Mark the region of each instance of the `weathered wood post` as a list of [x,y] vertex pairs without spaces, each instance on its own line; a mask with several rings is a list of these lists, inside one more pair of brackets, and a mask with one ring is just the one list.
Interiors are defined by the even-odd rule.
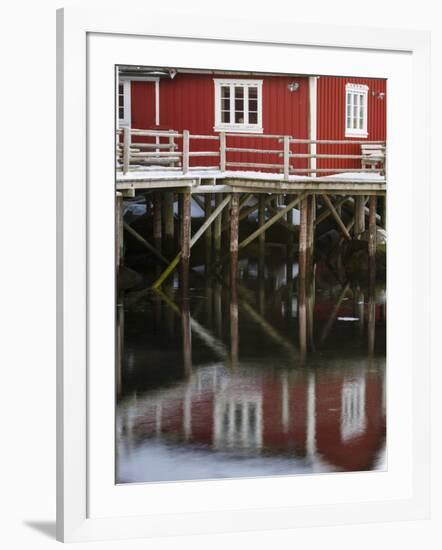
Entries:
[[371,195],[369,199],[369,211],[368,244],[369,266],[369,276],[370,284],[374,284],[376,276],[376,232],[376,211],[377,199],[376,195]]
[[185,299],[188,299],[189,277],[190,257],[191,225],[191,195],[189,191],[182,194],[182,205],[181,232],[181,279],[182,294]]
[[307,319],[306,296],[307,257],[308,235],[308,197],[304,197],[300,203],[300,220],[299,243],[299,253],[298,262],[299,266],[298,281],[298,318],[299,346],[302,360],[305,356],[307,347]]
[[116,265],[117,269],[124,264],[124,238],[123,205],[123,197],[121,193],[117,192],[116,196],[115,207],[116,208],[115,215],[115,222],[116,248],[115,252],[116,260]]
[[284,136],[283,139],[283,165],[284,179],[288,180],[290,172],[290,136]]
[[182,160],[183,174],[187,174],[189,170],[189,156],[190,142],[189,131],[187,130],[183,130],[183,152]]
[[233,287],[233,283],[236,282],[238,274],[238,251],[239,229],[239,193],[232,193],[230,212],[230,283]]
[[[265,232],[262,232],[259,236],[259,248],[258,271],[258,277],[264,277],[265,253]],[[262,194],[258,194],[258,225],[260,229],[265,223],[265,196]]]
[[223,173],[226,169],[226,136],[225,132],[220,132],[219,136],[220,142],[220,169]]
[[[213,238],[214,242],[215,262],[217,266],[220,262],[221,256],[221,245],[222,223],[222,215],[218,215],[214,222],[214,236]],[[218,207],[221,203],[223,199],[223,195],[220,193],[215,193],[215,207]]]
[[154,245],[157,250],[161,253],[162,245],[162,216],[161,191],[155,191],[153,201],[153,227]]
[[171,191],[164,191],[163,194],[163,214],[164,236],[164,247],[166,255],[170,257],[173,255],[174,251],[174,193]]
[[[212,227],[210,226],[206,229],[205,236],[205,270],[206,276],[209,272],[212,259]],[[209,218],[212,212],[212,194],[208,192],[205,196],[205,221]]]
[[130,164],[130,158],[131,136],[131,131],[130,127],[124,127],[123,132],[123,172],[124,174],[128,172]]
[[356,238],[360,238],[360,236],[365,230],[365,197],[361,195],[354,196],[354,234]]
[[316,207],[316,198],[313,194],[308,196],[307,211],[307,255],[306,276],[310,277],[313,266],[314,247],[315,231]]

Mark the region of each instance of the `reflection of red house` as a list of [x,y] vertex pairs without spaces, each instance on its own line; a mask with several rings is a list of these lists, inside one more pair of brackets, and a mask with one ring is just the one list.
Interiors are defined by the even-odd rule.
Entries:
[[385,441],[385,410],[383,377],[377,372],[371,373],[348,371],[344,365],[343,369],[308,373],[282,374],[280,378],[262,376],[260,380],[252,382],[228,372],[220,374],[213,366],[202,382],[199,369],[187,383],[137,401],[136,420],[129,428],[135,437],[157,436],[188,441],[189,445],[203,445],[218,450],[258,454],[262,452],[318,459],[334,470],[354,471],[371,469]]

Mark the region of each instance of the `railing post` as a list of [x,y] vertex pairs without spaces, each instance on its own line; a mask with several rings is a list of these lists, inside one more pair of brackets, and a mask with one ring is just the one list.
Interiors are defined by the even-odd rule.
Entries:
[[226,169],[226,136],[225,132],[220,132],[219,139],[220,137],[220,169],[223,173]]
[[123,132],[123,173],[127,173],[129,169],[130,159],[131,134],[131,130],[130,127],[124,127]]
[[189,131],[187,130],[183,130],[183,161],[182,159],[183,173],[186,174],[189,170],[189,145],[190,147]]
[[283,160],[284,166],[284,179],[288,179],[289,178],[290,168],[290,136],[284,136],[283,140],[284,152]]

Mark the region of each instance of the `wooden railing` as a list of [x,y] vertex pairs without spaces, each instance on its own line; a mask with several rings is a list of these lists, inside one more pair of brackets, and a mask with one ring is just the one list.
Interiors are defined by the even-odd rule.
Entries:
[[[296,174],[300,175],[327,174],[350,172],[385,173],[386,147],[384,141],[352,140],[319,140],[297,139],[290,136],[269,134],[245,134],[221,132],[217,135],[203,135],[191,134],[187,129],[180,133],[173,130],[147,130],[125,128],[117,130],[117,170],[125,173],[136,170],[173,170],[186,174],[196,168],[189,165],[192,158],[217,157],[216,165],[197,166],[197,170],[216,170],[225,171],[230,169],[265,170],[281,173],[288,179],[290,175]],[[228,144],[229,140],[240,141],[244,139],[262,140],[266,144],[270,141],[275,146],[250,147]],[[358,154],[331,153],[327,150],[334,146],[358,146]],[[260,162],[229,160],[231,154],[241,154],[249,156],[260,155],[264,160]],[[193,141],[217,142],[212,150],[198,150],[191,147]],[[351,166],[343,166],[335,167],[336,163],[343,164],[347,160],[351,160]],[[306,152],[293,152],[292,146],[297,149],[306,149]],[[326,148],[326,152],[317,152],[318,148]],[[325,159],[332,161],[330,166],[326,165]],[[355,166],[355,161],[360,161],[359,166]],[[319,159],[320,167],[316,166]]]

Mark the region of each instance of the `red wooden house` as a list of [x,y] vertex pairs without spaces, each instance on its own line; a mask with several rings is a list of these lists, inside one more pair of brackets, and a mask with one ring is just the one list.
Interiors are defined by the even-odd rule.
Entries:
[[[173,130],[179,134],[186,130],[196,137],[191,144],[193,151],[217,152],[220,140],[212,139],[224,131],[228,136],[228,169],[239,169],[247,163],[255,163],[258,169],[269,170],[281,164],[281,144],[275,141],[286,135],[298,140],[341,140],[346,144],[320,144],[294,143],[290,153],[304,155],[308,153],[360,155],[362,141],[386,141],[386,80],[348,77],[310,76],[189,70],[181,69],[156,69],[119,67],[117,123],[120,128],[128,126],[134,129],[155,130]],[[317,158],[310,162],[310,168],[361,168],[361,159],[328,159]],[[218,165],[211,155],[190,158],[190,167]],[[308,157],[290,160],[292,173],[309,167]],[[232,150],[239,148],[248,150],[241,152]],[[181,147],[178,138],[177,149]]]

